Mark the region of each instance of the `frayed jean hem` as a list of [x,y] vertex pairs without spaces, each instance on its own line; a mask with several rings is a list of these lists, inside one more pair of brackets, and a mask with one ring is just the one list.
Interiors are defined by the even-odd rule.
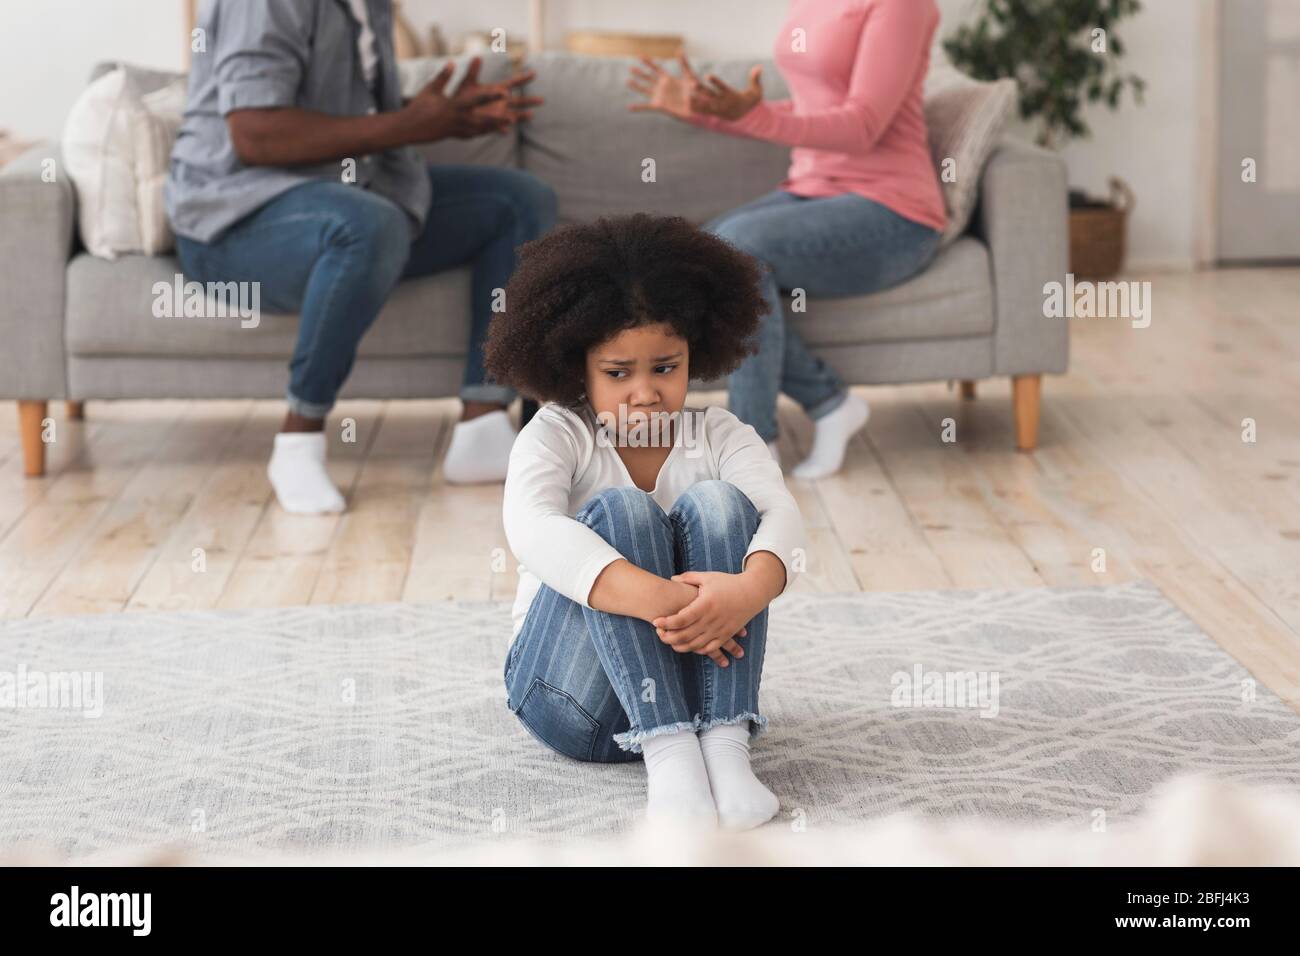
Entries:
[[292,391],[286,391],[286,402],[290,411],[302,417],[312,419],[325,419],[333,407],[334,402],[320,403],[307,402],[294,395]]
[[613,735],[613,740],[621,749],[635,753],[643,753],[642,742],[648,738],[696,730],[699,722],[698,718],[690,721],[681,721],[642,731],[629,731]]
[[751,723],[749,741],[754,741],[765,732],[768,724],[768,717],[751,712],[747,712],[731,717],[719,717],[704,721],[697,721],[697,732],[703,732],[718,726],[737,724],[748,719]]
[[653,737],[690,731],[698,733],[719,726],[739,723],[746,720],[751,722],[750,741],[754,741],[767,729],[768,717],[751,712],[730,717],[718,717],[704,720],[698,716],[690,721],[680,721],[641,731],[629,731],[613,735],[614,742],[623,750],[642,754],[644,740]]
[[806,410],[809,418],[815,421],[826,416],[841,406],[849,398],[849,392],[845,390]]

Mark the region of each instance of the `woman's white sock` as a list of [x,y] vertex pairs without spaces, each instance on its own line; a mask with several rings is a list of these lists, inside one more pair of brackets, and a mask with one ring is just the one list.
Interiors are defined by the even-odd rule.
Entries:
[[331,480],[325,467],[326,439],[322,432],[282,432],[275,435],[273,452],[267,468],[267,473],[282,508],[289,513],[306,514],[344,511],[345,500]]
[[813,479],[829,476],[840,469],[848,443],[855,433],[864,426],[869,416],[869,407],[866,401],[850,392],[844,402],[832,412],[815,421],[815,434],[812,448],[807,458],[793,469],[792,473],[795,477]]
[[754,776],[750,765],[749,720],[735,724],[718,725],[699,734],[700,746],[720,824],[724,829],[735,830],[751,829],[769,821],[779,810],[779,799]]
[[506,410],[502,409],[480,415],[470,420],[456,423],[443,465],[443,477],[450,483],[504,482],[509,461],[510,452],[517,434]]
[[718,818],[710,788],[710,779],[702,753],[699,739],[694,731],[690,729],[671,734],[663,734],[647,738],[641,743],[648,777],[648,798],[646,816],[648,820],[670,819],[706,827],[717,827]]

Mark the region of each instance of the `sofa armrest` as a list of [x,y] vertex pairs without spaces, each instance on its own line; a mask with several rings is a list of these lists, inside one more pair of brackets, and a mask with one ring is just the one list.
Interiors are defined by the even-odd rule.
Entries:
[[982,175],[978,206],[974,218],[974,231],[985,241],[990,253],[995,302],[994,371],[1000,375],[1011,375],[1066,372],[1068,364],[1068,320],[1044,317],[1045,282],[1065,282],[1069,255],[1068,193],[1066,164],[1057,154],[1024,142],[1004,139],[987,162]]
[[[0,343],[0,399],[47,399],[67,397],[64,339],[65,319],[65,278],[75,230],[75,192],[64,167],[57,143],[47,141],[36,144],[0,170]],[[44,181],[45,160],[54,160],[52,182]]]

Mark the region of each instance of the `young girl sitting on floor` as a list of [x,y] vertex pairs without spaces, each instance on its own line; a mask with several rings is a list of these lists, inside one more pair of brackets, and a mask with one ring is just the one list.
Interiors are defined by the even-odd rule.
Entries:
[[767,725],[758,701],[770,602],[790,585],[805,543],[804,522],[770,451],[755,431],[725,408],[685,406],[689,379],[711,381],[728,374],[745,358],[764,309],[759,262],[682,218],[638,214],[561,228],[525,244],[485,346],[485,365],[493,377],[544,404],[514,440],[505,481],[503,517],[507,542],[523,566],[512,615],[514,637],[503,668],[509,707],[532,735],[559,754],[586,761],[621,762],[644,758],[648,776],[647,817],[667,816],[730,829],[754,828],[775,816],[780,803],[750,770],[749,745]]

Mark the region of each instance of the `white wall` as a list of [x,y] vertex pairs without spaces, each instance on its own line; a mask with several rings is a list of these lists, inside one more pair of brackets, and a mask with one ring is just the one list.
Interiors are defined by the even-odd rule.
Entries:
[[[1130,224],[1129,265],[1135,268],[1187,268],[1193,263],[1199,111],[1197,97],[1200,58],[1196,9],[1210,0],[1147,0],[1144,11],[1119,31],[1127,46],[1126,67],[1148,81],[1145,107],[1127,104],[1117,113],[1091,108],[1087,114],[1094,139],[1068,145],[1062,152],[1070,167],[1071,185],[1102,194],[1110,174],[1122,176],[1137,193],[1137,208]],[[0,0],[0,125],[26,137],[55,137],[92,64],[100,59],[125,59],[151,67],[179,69],[183,60],[183,0]],[[690,54],[697,57],[767,56],[788,5],[781,0],[548,0],[547,44],[559,47],[567,30],[604,29],[685,34]],[[509,35],[525,36],[528,24],[526,0],[405,0],[403,9],[421,34],[435,21],[452,41],[468,31],[503,26]],[[941,0],[941,36],[980,5],[977,0]]]
[[1141,106],[1136,106],[1127,91],[1119,111],[1093,107],[1084,113],[1093,137],[1068,144],[1062,151],[1069,168],[1072,187],[1087,189],[1092,194],[1107,195],[1107,179],[1115,174],[1129,184],[1136,196],[1136,207],[1129,221],[1127,266],[1131,269],[1157,268],[1190,269],[1197,257],[1196,232],[1201,199],[1197,193],[1199,134],[1202,112],[1198,97],[1198,74],[1201,70],[1196,0],[1148,0],[1144,9],[1129,25],[1116,28],[1125,44],[1122,71],[1136,73],[1148,82]]
[[0,127],[27,139],[59,137],[64,120],[83,87],[94,64],[102,60],[123,60],[158,69],[181,70],[185,48],[183,0],[0,0]]

